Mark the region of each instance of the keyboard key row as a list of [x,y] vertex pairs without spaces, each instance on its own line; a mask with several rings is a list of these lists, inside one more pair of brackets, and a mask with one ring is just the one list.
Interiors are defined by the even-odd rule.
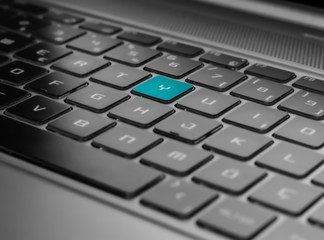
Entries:
[[[50,132],[42,130],[8,118],[0,115],[0,128],[2,136],[0,143],[1,148],[14,154],[18,154],[28,161],[45,166],[55,171],[93,186],[113,193],[126,198],[131,198],[137,195],[144,190],[161,180],[163,175],[155,170],[149,168],[96,149],[90,147],[79,143],[75,141]],[[19,133],[19,138],[16,137],[18,131]],[[35,146],[37,146],[37,150],[35,152]]]

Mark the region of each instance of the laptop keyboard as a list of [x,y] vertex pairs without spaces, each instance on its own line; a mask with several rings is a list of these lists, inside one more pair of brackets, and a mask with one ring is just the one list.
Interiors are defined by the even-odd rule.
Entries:
[[324,211],[322,201],[324,181],[323,156],[320,151],[324,144],[324,95],[323,80],[282,68],[255,61],[220,51],[144,31],[121,24],[105,22],[68,12],[31,4],[12,3],[0,5],[0,106],[2,110],[0,117],[1,149],[29,161],[107,192],[114,199],[121,200],[126,209],[196,238],[207,239],[219,234],[227,239],[305,239],[323,239]]

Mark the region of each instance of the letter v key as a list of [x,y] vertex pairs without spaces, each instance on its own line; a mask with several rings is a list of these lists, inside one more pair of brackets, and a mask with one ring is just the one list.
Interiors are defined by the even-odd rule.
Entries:
[[48,109],[45,107],[40,107],[40,105],[38,105],[34,107],[33,111],[36,112],[42,111]]

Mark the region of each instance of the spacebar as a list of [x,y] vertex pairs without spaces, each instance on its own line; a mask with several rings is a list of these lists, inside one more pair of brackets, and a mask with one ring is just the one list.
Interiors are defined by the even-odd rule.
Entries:
[[36,163],[68,176],[99,188],[113,193],[126,198],[130,198],[136,195],[161,179],[164,176],[157,171],[141,165],[80,143],[56,134],[1,116],[0,117],[0,149],[19,156],[23,159]]

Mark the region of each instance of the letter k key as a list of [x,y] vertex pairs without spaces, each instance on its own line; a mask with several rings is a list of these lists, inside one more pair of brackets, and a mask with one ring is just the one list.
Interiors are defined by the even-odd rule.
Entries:
[[246,160],[250,159],[266,148],[272,144],[272,140],[265,136],[246,130],[237,127],[232,126],[220,131],[207,140],[203,146],[205,149],[212,150],[221,154],[226,155],[230,157],[242,160]]

